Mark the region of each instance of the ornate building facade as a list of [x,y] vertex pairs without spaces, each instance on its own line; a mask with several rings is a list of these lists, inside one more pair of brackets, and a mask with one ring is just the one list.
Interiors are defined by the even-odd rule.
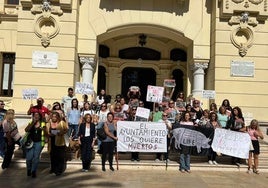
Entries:
[[[120,92],[125,95],[130,85],[139,85],[145,96],[147,85],[153,85],[162,86],[164,79],[172,78],[176,80],[175,96],[180,90],[184,92],[186,96],[192,96],[201,100],[206,107],[212,100],[219,106],[223,99],[229,98],[232,106],[240,106],[248,118],[253,117],[263,121],[268,122],[267,112],[268,108],[268,79],[267,75],[268,65],[268,0],[134,0],[5,0],[0,2],[0,54],[1,96],[9,106],[16,109],[18,113],[25,113],[31,101],[22,99],[22,90],[29,88],[37,88],[39,96],[43,96],[48,104],[60,100],[62,96],[66,95],[68,87],[74,87],[75,82],[93,83],[96,92],[103,88],[113,97]],[[216,91],[215,99],[203,99],[203,91]]]

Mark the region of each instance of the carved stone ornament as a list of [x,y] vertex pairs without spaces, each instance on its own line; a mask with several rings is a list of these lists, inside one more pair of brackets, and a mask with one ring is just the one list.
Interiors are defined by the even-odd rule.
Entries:
[[233,45],[238,48],[240,57],[244,57],[247,53],[247,50],[252,46],[253,40],[253,31],[249,26],[245,27],[238,26],[232,30],[230,38]]
[[40,38],[41,38],[41,44],[45,47],[49,46],[50,42],[50,39],[54,38],[59,32],[59,26],[56,20],[53,16],[47,17],[43,15],[42,15],[38,17],[35,23],[34,30],[35,34]]
[[195,71],[196,70],[197,70],[201,69],[202,71],[208,68],[208,63],[206,62],[201,62],[203,63],[199,62],[195,62],[194,64],[193,62],[191,69]]
[[82,69],[90,69],[94,70],[96,66],[96,62],[94,58],[93,57],[85,56],[79,56],[79,62],[83,65]]
[[268,17],[268,0],[217,0],[219,1],[220,11],[220,18],[230,19],[235,13],[242,12],[247,12],[250,14],[255,16],[257,21],[258,20],[265,21]]
[[60,7],[55,7],[52,5],[49,4],[51,3],[47,0],[43,0],[43,4],[41,5],[33,5],[32,9],[31,7],[31,12],[34,14],[42,13],[44,17],[49,17],[52,15],[50,14],[62,15],[63,13],[63,12]]

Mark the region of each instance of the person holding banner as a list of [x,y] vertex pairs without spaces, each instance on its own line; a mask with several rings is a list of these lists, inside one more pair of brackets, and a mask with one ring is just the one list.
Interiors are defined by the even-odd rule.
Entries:
[[[172,130],[172,125],[170,121],[168,119],[168,114],[165,112],[163,112],[162,116],[162,120],[161,118],[158,122],[165,123],[167,132],[167,151],[168,152],[164,153],[164,161],[169,161],[169,155],[168,157],[169,151],[168,151],[169,149],[171,135],[170,131]],[[156,160],[156,162],[161,161],[161,157],[162,153],[157,153],[156,156],[155,162]]]
[[116,144],[114,143],[119,139],[115,136],[116,134],[116,125],[114,121],[114,117],[113,113],[109,112],[107,115],[107,122],[104,123],[104,130],[107,136],[106,139],[103,140],[101,144],[102,146],[102,171],[106,171],[105,165],[107,154],[108,156],[108,160],[111,172],[112,171],[114,171],[113,164],[113,155],[115,148]]
[[[249,152],[248,166],[248,170],[247,173],[252,173],[252,168],[254,173],[259,174],[258,166],[259,164],[259,160],[260,148],[258,138],[259,138],[263,139],[264,137],[259,127],[259,124],[257,120],[255,119],[254,118],[251,122],[249,127],[247,127],[247,131],[250,136],[253,148]],[[253,157],[254,159],[254,163],[252,163]]]
[[[187,154],[181,153],[180,156],[180,165],[179,170],[183,173],[185,173],[185,171],[189,173],[191,172],[190,169],[190,154],[186,153]],[[194,124],[192,120],[191,121],[191,117],[190,112],[185,112],[182,116],[182,118],[180,122],[180,125],[193,126],[194,126]]]
[[[135,121],[136,111],[137,111],[137,107],[133,106],[130,110],[130,113],[128,117],[127,121]],[[139,152],[131,152],[131,161],[138,161],[138,162],[140,161],[139,156]]]
[[[241,108],[237,106],[232,109],[231,116],[227,123],[227,129],[230,129],[234,131],[244,132],[246,131],[245,126],[244,119]],[[237,164],[235,165],[240,166],[241,160],[241,159],[236,157],[232,157],[232,164]]]

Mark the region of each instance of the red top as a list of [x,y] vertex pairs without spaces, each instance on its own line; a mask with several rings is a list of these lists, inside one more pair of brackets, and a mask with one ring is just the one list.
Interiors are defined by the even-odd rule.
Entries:
[[45,114],[49,114],[50,113],[49,109],[44,106],[41,107],[37,105],[36,105],[32,107],[30,111],[32,115],[33,114],[37,112],[43,115],[41,116],[44,118],[45,118]]

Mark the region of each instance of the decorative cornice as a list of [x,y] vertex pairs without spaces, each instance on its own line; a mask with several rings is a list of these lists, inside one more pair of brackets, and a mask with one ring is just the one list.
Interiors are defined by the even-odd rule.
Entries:
[[268,0],[219,0],[220,10],[220,18],[229,19],[233,16],[238,13],[239,14],[243,12],[247,12],[253,16],[256,17],[256,20],[263,21],[265,21],[268,17],[268,13],[267,9],[268,5]]
[[79,56],[79,62],[83,65],[82,69],[93,69],[93,71],[96,67],[96,63],[97,64],[94,58],[89,56]]
[[[68,11],[72,10],[72,2],[73,0],[45,0],[46,1],[42,0],[43,4],[45,3],[43,2],[47,2],[51,5],[49,6],[53,6],[51,4],[53,3],[55,5],[59,5],[59,9],[63,10],[67,10]],[[34,3],[36,1],[30,0],[22,0],[20,1],[23,8],[28,8],[28,9],[33,7],[35,6],[39,6]],[[52,11],[53,13],[53,10]]]

